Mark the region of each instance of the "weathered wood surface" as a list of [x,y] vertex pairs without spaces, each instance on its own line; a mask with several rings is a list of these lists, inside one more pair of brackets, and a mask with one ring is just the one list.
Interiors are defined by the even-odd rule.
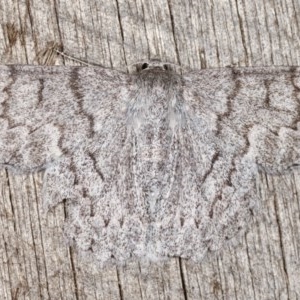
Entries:
[[[170,259],[166,265],[160,266],[133,263],[123,268],[96,269],[80,261],[74,250],[63,243],[62,233],[65,214],[64,204],[59,205],[54,211],[45,213],[42,208],[40,193],[42,174],[23,176],[1,171],[0,176],[0,299],[300,299],[300,206],[299,201],[300,177],[296,172],[282,176],[273,177],[261,175],[257,182],[262,199],[261,207],[262,215],[249,229],[237,247],[228,247],[220,257],[208,257],[200,266],[192,267],[184,260],[176,258]],[[278,65],[300,65],[300,2],[296,0],[226,0],[210,1],[188,0],[51,0],[47,1],[33,0],[0,0],[0,63],[31,64],[74,63],[51,54],[51,46],[58,45],[67,53],[87,61],[123,70],[129,65],[147,58],[158,58],[188,67],[198,68],[221,67],[233,65],[245,66]]]

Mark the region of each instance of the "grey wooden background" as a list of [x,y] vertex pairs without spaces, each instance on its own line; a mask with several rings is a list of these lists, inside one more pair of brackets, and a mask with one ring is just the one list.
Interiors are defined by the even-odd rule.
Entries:
[[[178,258],[171,259],[163,266],[132,263],[124,267],[99,270],[91,264],[83,263],[73,249],[64,244],[62,234],[65,211],[64,203],[57,206],[55,210],[47,213],[43,210],[40,194],[42,174],[23,176],[0,171],[0,299],[300,299],[300,202],[300,176],[296,172],[275,177],[260,175],[257,181],[262,200],[260,204],[260,214],[236,247],[228,246],[220,256],[206,258],[198,267]],[[90,62],[126,71],[128,66],[145,59],[156,58],[179,64],[187,68],[206,68],[231,66],[300,65],[300,0],[84,0],[83,0],[0,0],[0,64],[77,64],[52,52],[55,47],[74,57]]]

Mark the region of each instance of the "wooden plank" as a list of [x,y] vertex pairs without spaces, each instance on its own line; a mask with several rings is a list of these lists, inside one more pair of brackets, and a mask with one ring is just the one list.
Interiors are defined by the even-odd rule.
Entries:
[[[0,171],[0,230],[2,237],[0,241],[0,299],[296,299],[300,298],[298,279],[300,275],[300,266],[299,262],[300,244],[299,174],[294,173],[271,177],[260,174],[258,186],[262,198],[261,205],[262,215],[242,238],[240,244],[226,248],[221,256],[206,258],[199,266],[193,266],[187,261],[177,258],[171,259],[162,266],[143,263],[131,263],[124,267],[99,270],[91,263],[83,263],[72,248],[66,246],[63,241],[63,225],[65,217],[65,204],[59,205],[49,213],[43,211],[40,194],[43,174],[23,176]],[[181,0],[115,0],[107,1],[85,0],[38,1],[0,0],[0,64],[11,63],[37,64],[42,63],[76,63],[52,55],[51,46],[58,45],[68,54],[87,61],[122,70],[143,59],[156,58],[194,68],[223,67],[233,65],[300,65],[300,2],[293,0],[215,1]]]

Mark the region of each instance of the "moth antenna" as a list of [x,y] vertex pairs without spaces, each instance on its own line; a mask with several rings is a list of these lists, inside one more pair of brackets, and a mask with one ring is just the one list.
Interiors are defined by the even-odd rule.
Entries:
[[55,52],[63,57],[78,63],[82,64],[86,66],[95,66],[95,65],[84,61],[76,58],[72,56],[68,55],[65,53],[56,49],[54,49]]

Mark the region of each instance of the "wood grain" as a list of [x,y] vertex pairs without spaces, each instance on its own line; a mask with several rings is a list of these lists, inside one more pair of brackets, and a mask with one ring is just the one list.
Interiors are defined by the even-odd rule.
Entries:
[[[93,267],[93,263],[83,263],[73,249],[63,244],[63,225],[66,214],[65,204],[58,205],[53,211],[46,213],[43,209],[40,196],[42,179],[42,174],[23,176],[0,171],[0,230],[2,237],[0,241],[0,299],[300,299],[299,279],[300,275],[300,208],[299,201],[300,177],[297,172],[272,177],[261,174],[258,179],[262,214],[237,246],[226,248],[221,256],[207,258],[200,266],[193,266],[184,260],[176,258],[171,259],[163,266],[133,263],[122,268],[109,268],[101,271]],[[56,55],[52,48],[61,49],[66,53],[82,60],[122,70],[143,59],[158,58],[192,68],[203,68],[231,66],[300,65],[300,2],[295,0],[221,0],[217,1],[179,0],[99,0],[51,0],[47,1],[33,0],[0,0],[0,64],[76,64],[76,62]]]

